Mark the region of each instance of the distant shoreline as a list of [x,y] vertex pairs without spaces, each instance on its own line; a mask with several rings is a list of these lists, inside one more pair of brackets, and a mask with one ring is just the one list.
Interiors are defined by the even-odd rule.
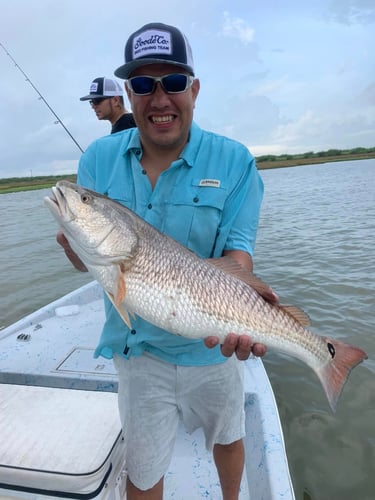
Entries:
[[269,160],[262,160],[257,157],[257,166],[258,170],[289,167],[320,164],[333,162],[350,161],[355,161],[362,160],[371,159],[375,158],[375,152],[370,153],[351,154],[328,156],[317,157],[295,158],[287,159],[279,160],[281,159]]
[[[271,169],[320,164],[331,162],[352,161],[371,159],[375,158],[375,152],[367,152],[368,153],[334,155],[332,156],[312,157],[293,157],[286,159],[281,159],[274,157],[276,159],[270,159],[256,158],[258,170]],[[76,174],[66,174],[68,175],[48,176],[41,176],[18,178],[8,178],[0,179],[0,194],[12,193],[13,192],[36,190],[49,188],[55,185],[58,180],[64,179],[76,182]]]

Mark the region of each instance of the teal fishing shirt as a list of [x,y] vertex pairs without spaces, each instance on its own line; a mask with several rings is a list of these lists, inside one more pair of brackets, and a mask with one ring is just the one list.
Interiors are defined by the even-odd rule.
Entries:
[[[100,138],[91,144],[81,158],[78,170],[78,184],[103,194],[125,205],[162,232],[170,236],[203,258],[220,257],[224,250],[242,250],[253,255],[261,202],[263,195],[263,183],[256,167],[254,158],[245,146],[231,139],[203,130],[193,123],[190,132],[189,140],[179,158],[171,164],[169,168],[161,173],[153,190],[141,163],[142,151],[138,129],[134,128]],[[102,356],[110,359],[114,353],[127,357],[140,355],[145,351],[168,362],[189,366],[198,366],[220,363],[227,359],[221,353],[219,346],[209,350],[201,340],[193,340],[176,336],[147,322],[139,317],[131,318],[132,328],[127,327],[109,300],[104,296],[106,319],[95,357]]]

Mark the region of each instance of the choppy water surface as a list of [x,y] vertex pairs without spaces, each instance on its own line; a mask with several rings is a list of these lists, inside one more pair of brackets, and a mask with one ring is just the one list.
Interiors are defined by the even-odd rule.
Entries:
[[[372,500],[375,496],[375,241],[375,160],[366,160],[261,171],[266,187],[255,259],[256,272],[278,292],[282,302],[300,306],[310,315],[314,331],[360,346],[368,353],[370,359],[353,371],[345,388],[336,413],[331,412],[320,384],[313,372],[299,361],[271,353],[266,354],[265,362],[278,402],[297,500]],[[0,325],[5,326],[43,305],[89,281],[88,275],[73,270],[55,241],[56,225],[42,201],[48,190],[0,195],[0,284]]]

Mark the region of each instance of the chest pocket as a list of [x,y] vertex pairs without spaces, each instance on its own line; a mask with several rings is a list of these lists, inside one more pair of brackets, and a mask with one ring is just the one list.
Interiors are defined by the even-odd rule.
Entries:
[[180,189],[176,192],[171,194],[164,202],[164,207],[166,215],[163,221],[163,232],[169,235],[202,257],[207,257],[211,256],[219,229],[222,218],[222,214],[227,195],[226,189],[220,184],[220,187],[204,186],[200,186],[198,181],[193,181],[191,185],[184,192]]

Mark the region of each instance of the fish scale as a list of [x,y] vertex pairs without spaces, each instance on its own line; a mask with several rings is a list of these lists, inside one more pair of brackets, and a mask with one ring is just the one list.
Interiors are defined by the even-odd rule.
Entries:
[[[190,326],[191,336],[202,338],[201,330],[208,331],[207,321],[213,324],[214,332],[222,342],[228,334],[241,328],[241,333],[249,333],[255,342],[265,340],[265,336],[273,332],[277,339],[291,342],[293,338],[298,342],[301,334],[301,325],[289,315],[271,306],[257,293],[242,281],[227,274],[216,268],[207,261],[198,258],[193,254],[189,255],[190,259],[185,259],[184,264],[177,276],[172,255],[161,267],[160,255],[150,252],[151,261],[146,264],[146,260],[140,251],[134,261],[134,272],[125,273],[125,279],[129,294],[124,302],[129,305],[132,310],[139,301],[152,306],[156,292],[151,287],[157,288],[162,297],[161,302],[167,302],[168,296],[168,290],[174,290],[173,296],[182,302],[180,309],[184,310],[184,330],[179,331],[173,327],[173,316],[169,323],[169,328],[173,328],[174,332],[181,335],[186,334],[186,329],[191,325],[199,324],[200,328],[196,330],[194,326]],[[319,341],[319,337],[309,336],[306,329],[306,343]],[[133,300],[132,291],[135,287],[139,292]],[[135,276],[139,278],[137,285]],[[147,283],[143,277],[147,275]],[[174,307],[178,308],[177,300]],[[297,335],[293,337],[293,330]]]
[[248,334],[253,342],[262,342],[268,347],[300,359],[314,370],[322,384],[332,409],[335,410],[338,400],[351,369],[367,358],[366,353],[361,349],[337,340],[318,335],[306,328],[306,316],[295,308],[268,303],[262,296],[265,291],[264,285],[247,271],[225,259],[202,259],[169,237],[161,233],[126,207],[104,196],[67,181],[59,181],[53,191],[53,196],[45,198],[45,203],[63,230],[72,248],[103,288],[126,324],[131,328],[129,313],[137,315],[149,322],[174,334],[196,339],[217,336],[222,343],[229,333]]

